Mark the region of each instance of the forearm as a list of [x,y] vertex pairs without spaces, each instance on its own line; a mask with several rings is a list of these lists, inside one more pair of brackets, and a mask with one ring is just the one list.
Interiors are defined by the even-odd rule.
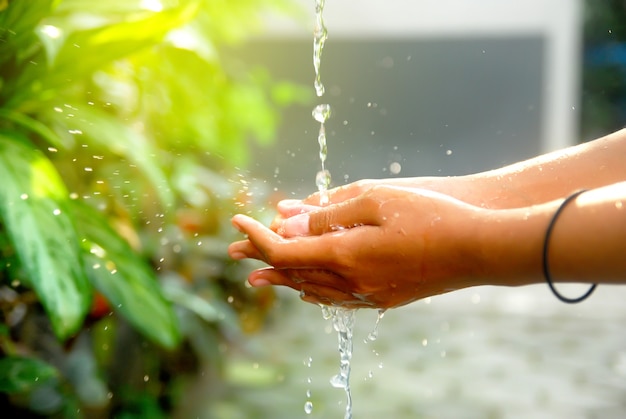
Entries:
[[[567,205],[556,220],[548,246],[548,258],[552,277],[555,282],[575,282],[626,283],[626,181],[585,192]],[[481,231],[478,235],[480,244],[477,248],[483,257],[479,265],[483,271],[483,283],[497,285],[522,285],[544,281],[542,269],[542,257],[546,230],[550,221],[563,201],[559,200],[519,209],[486,211],[487,215],[478,225]]]
[[622,130],[599,139],[554,152],[498,169],[466,177],[461,183],[477,183],[487,192],[478,197],[482,202],[474,203],[491,208],[512,208],[538,204],[565,197],[577,190],[595,188],[626,180],[626,130]]

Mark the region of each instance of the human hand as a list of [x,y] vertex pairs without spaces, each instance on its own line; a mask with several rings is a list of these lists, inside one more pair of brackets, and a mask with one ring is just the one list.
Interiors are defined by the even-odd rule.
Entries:
[[477,284],[480,262],[472,242],[472,219],[478,217],[481,209],[439,193],[419,189],[380,185],[375,185],[358,195],[321,208],[302,207],[286,205],[282,210],[286,217],[273,223],[274,232],[247,216],[238,215],[233,218],[234,226],[248,235],[248,239],[230,244],[229,253],[233,259],[254,258],[268,263],[272,267],[253,271],[248,280],[253,286],[270,285],[284,285],[300,291],[303,299],[310,302],[351,307],[372,307],[387,308],[400,306],[422,298]]
[[[378,179],[364,179],[326,191],[328,198],[329,204],[337,204],[357,197],[370,189],[380,186],[429,190],[450,196],[471,205],[488,208],[502,208],[510,206],[507,195],[500,191],[496,193],[488,177],[481,174],[474,175],[445,177],[422,177]],[[293,216],[320,208],[320,193],[316,192],[302,200],[292,199],[287,199],[279,202],[277,206],[278,213],[270,227],[274,231],[278,232],[281,225],[284,220]]]
[[[383,186],[424,189],[445,194],[475,205],[479,199],[470,199],[466,195],[468,181],[461,177],[417,177],[411,178],[367,179],[358,180],[352,183],[331,189],[325,192],[328,198],[328,204],[337,204],[356,197],[377,186]],[[284,220],[296,215],[315,210],[320,208],[320,192],[316,192],[301,200],[297,199],[287,199],[280,201],[277,205],[277,215],[269,227],[274,231],[278,232]],[[472,196],[476,197],[479,195],[476,190]]]

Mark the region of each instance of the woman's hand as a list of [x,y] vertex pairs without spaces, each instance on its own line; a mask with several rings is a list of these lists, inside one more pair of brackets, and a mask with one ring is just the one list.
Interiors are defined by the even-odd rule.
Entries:
[[473,243],[471,227],[476,225],[471,220],[479,216],[483,210],[436,192],[404,187],[381,185],[369,185],[366,191],[354,196],[342,196],[338,203],[321,208],[312,206],[286,205],[280,210],[285,218],[275,220],[272,231],[249,217],[238,215],[233,218],[234,226],[248,235],[248,239],[230,244],[229,253],[233,259],[254,258],[265,262],[272,267],[252,272],[248,281],[253,285],[284,285],[300,291],[303,299],[310,302],[353,307],[372,307],[387,308],[400,306],[418,299],[478,284],[481,267],[480,252]]
[[[329,204],[338,204],[350,199],[356,198],[374,187],[391,187],[409,189],[422,189],[445,194],[472,205],[485,206],[482,195],[488,195],[488,192],[480,180],[469,176],[460,177],[427,177],[405,178],[375,179],[364,179],[326,191]],[[274,231],[278,232],[283,221],[293,216],[315,210],[320,208],[320,193],[317,192],[302,200],[292,199],[287,199],[279,202],[277,206],[278,213],[270,227]]]
[[[458,200],[477,207],[494,209],[503,208],[512,208],[520,206],[526,206],[531,200],[524,196],[520,196],[519,192],[509,189],[507,185],[494,179],[490,172],[471,175],[448,177],[425,177],[378,179],[365,179],[332,189],[327,191],[329,204],[338,204],[350,199],[355,198],[376,187],[385,187],[428,190],[450,196]],[[270,227],[274,231],[279,232],[280,227],[284,220],[293,216],[314,210],[319,209],[320,193],[317,192],[302,200],[291,199],[280,201],[277,206],[278,213]]]

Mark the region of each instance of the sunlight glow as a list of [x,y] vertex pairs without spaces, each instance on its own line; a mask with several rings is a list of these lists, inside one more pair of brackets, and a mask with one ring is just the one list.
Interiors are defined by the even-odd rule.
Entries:
[[53,39],[58,39],[62,34],[62,33],[61,29],[55,26],[49,25],[43,25],[41,28],[41,32],[49,37]]
[[141,0],[140,7],[141,7],[148,10],[156,12],[160,12],[163,10],[163,6],[159,0]]

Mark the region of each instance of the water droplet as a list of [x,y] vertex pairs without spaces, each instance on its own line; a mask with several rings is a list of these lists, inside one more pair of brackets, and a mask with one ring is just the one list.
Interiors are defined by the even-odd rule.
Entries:
[[343,376],[339,374],[336,374],[338,375],[334,375],[330,380],[330,383],[333,387],[338,388],[343,388],[343,389],[347,388],[347,382],[346,377]]
[[313,403],[310,401],[306,401],[304,405],[304,410],[306,414],[311,414],[313,410]]
[[330,105],[326,104],[319,104],[313,109],[312,114],[313,118],[318,122],[323,123],[327,121],[330,118],[331,114],[331,109]]
[[331,318],[333,314],[329,306],[325,305],[320,305],[322,311],[322,315],[323,319],[327,320]]
[[452,150],[448,149],[446,152],[446,156],[447,154],[448,156],[452,154]]
[[28,194],[24,193],[20,195],[20,198],[23,200],[27,200],[29,198]]
[[61,210],[57,208],[58,209],[54,209],[53,211],[53,215],[57,216],[61,214]]
[[371,342],[375,341],[378,337],[378,331],[380,322],[383,317],[384,317],[385,311],[384,309],[380,309],[379,308],[377,317],[376,322],[372,331],[369,333],[365,342]]
[[104,258],[106,255],[106,253],[104,249],[99,246],[93,243],[90,249],[90,253],[100,258]]
[[389,169],[390,173],[394,174],[395,175],[399,174],[401,171],[401,164],[398,162],[393,162],[392,164],[391,162]]
[[327,170],[322,170],[317,173],[315,182],[317,187],[319,191],[326,190],[330,186],[331,180],[331,176],[329,171]]

